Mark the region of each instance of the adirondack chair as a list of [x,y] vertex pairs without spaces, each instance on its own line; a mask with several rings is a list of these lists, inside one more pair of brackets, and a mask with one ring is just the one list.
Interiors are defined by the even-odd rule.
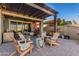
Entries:
[[[20,40],[16,40],[16,38],[13,38],[14,47],[16,48],[16,52],[15,50],[11,55],[14,55],[15,53],[19,53],[20,57],[21,56],[27,55],[30,51],[31,54],[33,48],[32,41],[26,42],[24,41],[26,41],[23,35],[21,34],[19,34],[19,37],[23,40],[18,39]],[[14,33],[14,35],[15,35],[15,34]]]
[[55,33],[54,33],[53,37],[50,38],[52,39],[47,38],[46,41],[50,46],[54,45],[58,45],[56,46],[60,45],[57,41],[60,34],[57,32]]

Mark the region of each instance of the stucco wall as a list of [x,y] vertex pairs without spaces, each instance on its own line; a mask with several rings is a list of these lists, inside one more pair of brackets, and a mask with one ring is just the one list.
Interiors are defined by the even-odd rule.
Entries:
[[4,31],[8,29],[9,29],[9,21],[10,20],[6,19],[3,21],[4,25],[3,23]]

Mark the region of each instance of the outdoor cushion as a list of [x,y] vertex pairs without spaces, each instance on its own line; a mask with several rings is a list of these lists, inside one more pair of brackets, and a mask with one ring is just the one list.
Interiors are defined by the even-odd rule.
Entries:
[[30,47],[30,43],[29,42],[27,43],[20,43],[20,41],[18,41],[18,43],[21,48],[21,50],[24,50],[29,48]]
[[30,46],[30,44],[28,43],[25,43],[21,44],[21,50],[24,50],[29,48]]
[[29,32],[25,31],[24,30],[24,35],[29,35]]

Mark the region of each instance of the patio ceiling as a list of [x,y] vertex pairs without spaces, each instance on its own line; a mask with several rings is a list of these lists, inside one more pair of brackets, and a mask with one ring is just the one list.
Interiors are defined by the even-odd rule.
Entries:
[[5,6],[6,11],[7,10],[14,11],[18,13],[23,13],[21,14],[27,15],[33,17],[40,18],[41,19],[45,19],[47,17],[55,14],[58,13],[58,12],[50,8],[44,4],[42,3],[31,3],[33,4],[27,3],[29,4],[25,3],[5,3],[0,5]]

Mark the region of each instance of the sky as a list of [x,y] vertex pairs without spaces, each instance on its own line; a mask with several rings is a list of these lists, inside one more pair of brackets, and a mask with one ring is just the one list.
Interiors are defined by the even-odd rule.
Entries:
[[[47,3],[46,5],[55,10],[59,12],[58,17],[59,18],[69,20],[74,20],[79,22],[79,4],[75,3]],[[48,17],[48,19],[52,19],[52,17]]]

